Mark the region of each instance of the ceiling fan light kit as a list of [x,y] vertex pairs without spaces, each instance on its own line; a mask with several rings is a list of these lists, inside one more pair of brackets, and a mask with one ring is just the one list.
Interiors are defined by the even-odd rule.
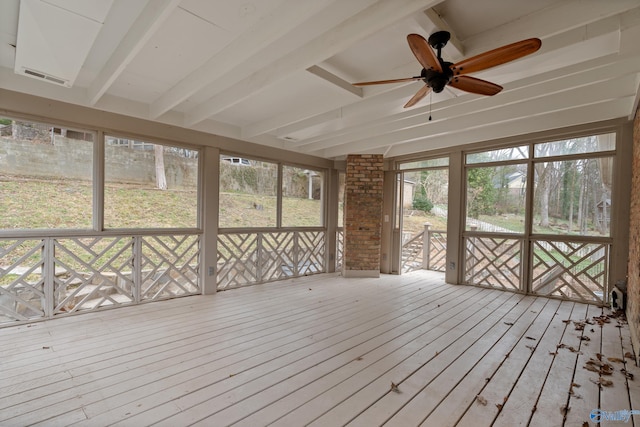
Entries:
[[425,84],[403,107],[408,108],[416,104],[432,91],[436,93],[442,92],[447,85],[466,92],[483,95],[492,96],[503,90],[501,86],[493,83],[466,75],[467,74],[483,70],[503,64],[533,53],[540,49],[541,43],[540,39],[536,38],[527,39],[494,49],[461,61],[455,64],[442,59],[441,52],[450,39],[450,33],[446,31],[437,31],[430,35],[428,40],[417,34],[409,34],[407,38],[408,44],[414,55],[423,68],[419,76],[406,78],[365,82],[354,83],[355,86],[363,86],[405,82],[422,80]]

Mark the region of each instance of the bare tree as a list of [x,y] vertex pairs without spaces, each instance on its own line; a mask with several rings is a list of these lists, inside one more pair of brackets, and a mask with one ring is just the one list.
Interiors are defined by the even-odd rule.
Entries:
[[164,147],[158,144],[154,144],[155,169],[156,181],[156,187],[161,190],[165,190],[168,188],[167,186],[165,170],[164,163]]

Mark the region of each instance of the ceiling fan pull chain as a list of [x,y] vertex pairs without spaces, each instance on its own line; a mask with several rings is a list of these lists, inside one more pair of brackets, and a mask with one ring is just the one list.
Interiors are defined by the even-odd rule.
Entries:
[[432,90],[430,93],[429,108],[429,116],[428,120],[431,121],[432,119],[431,113],[432,101],[432,92],[433,94]]

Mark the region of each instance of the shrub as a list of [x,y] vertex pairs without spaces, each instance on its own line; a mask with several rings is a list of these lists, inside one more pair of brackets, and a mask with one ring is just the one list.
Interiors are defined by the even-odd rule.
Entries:
[[417,196],[413,201],[413,209],[420,210],[425,212],[428,213],[432,210],[433,206],[433,203],[427,198],[423,196]]

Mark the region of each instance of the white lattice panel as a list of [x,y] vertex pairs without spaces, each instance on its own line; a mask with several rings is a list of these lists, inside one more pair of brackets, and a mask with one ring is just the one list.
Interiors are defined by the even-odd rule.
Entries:
[[231,287],[241,286],[246,284],[259,283],[259,277],[257,265],[258,234],[254,233],[231,233],[218,235],[217,266],[217,277],[218,289],[225,289]]
[[427,268],[430,270],[445,272],[446,270],[446,253],[447,233],[443,231],[437,231],[429,231],[429,255]]
[[553,295],[581,301],[594,302],[605,302],[607,294],[607,280],[610,248],[608,244],[575,242],[534,241],[532,245],[533,249],[532,276],[532,291],[541,295]]
[[401,268],[403,273],[419,270],[423,268],[423,253],[424,231],[422,231],[402,245],[402,264]]
[[53,299],[54,307],[53,314],[73,312],[81,310],[90,310],[106,306],[114,306],[134,303],[133,262],[133,237],[94,237],[85,238],[54,239],[54,294]]
[[465,237],[465,270],[464,275],[466,283],[470,284],[486,286],[502,289],[521,290],[521,265],[522,241],[518,239],[491,237]]
[[325,271],[324,265],[325,253],[325,235],[324,231],[307,231],[298,233],[297,256],[297,268],[295,272],[297,276],[307,275],[319,273]]
[[222,289],[277,280],[286,277],[294,277],[318,273],[325,271],[324,263],[325,253],[325,231],[275,231],[273,232],[245,233],[227,233],[218,235],[217,277],[218,289]]
[[141,249],[141,279],[140,300],[156,300],[200,293],[198,272],[199,268],[199,236],[193,235],[172,235],[170,236],[152,236],[139,238]]
[[294,262],[295,232],[271,232],[269,233],[264,233],[259,236],[259,252],[260,256],[259,271],[260,281],[268,281],[277,280],[286,276]]
[[45,244],[43,240],[29,239],[2,239],[0,243],[0,324],[45,317],[45,305],[44,264],[43,253]]
[[335,271],[341,271],[343,266],[344,258],[344,230],[340,229],[336,231],[336,248]]

